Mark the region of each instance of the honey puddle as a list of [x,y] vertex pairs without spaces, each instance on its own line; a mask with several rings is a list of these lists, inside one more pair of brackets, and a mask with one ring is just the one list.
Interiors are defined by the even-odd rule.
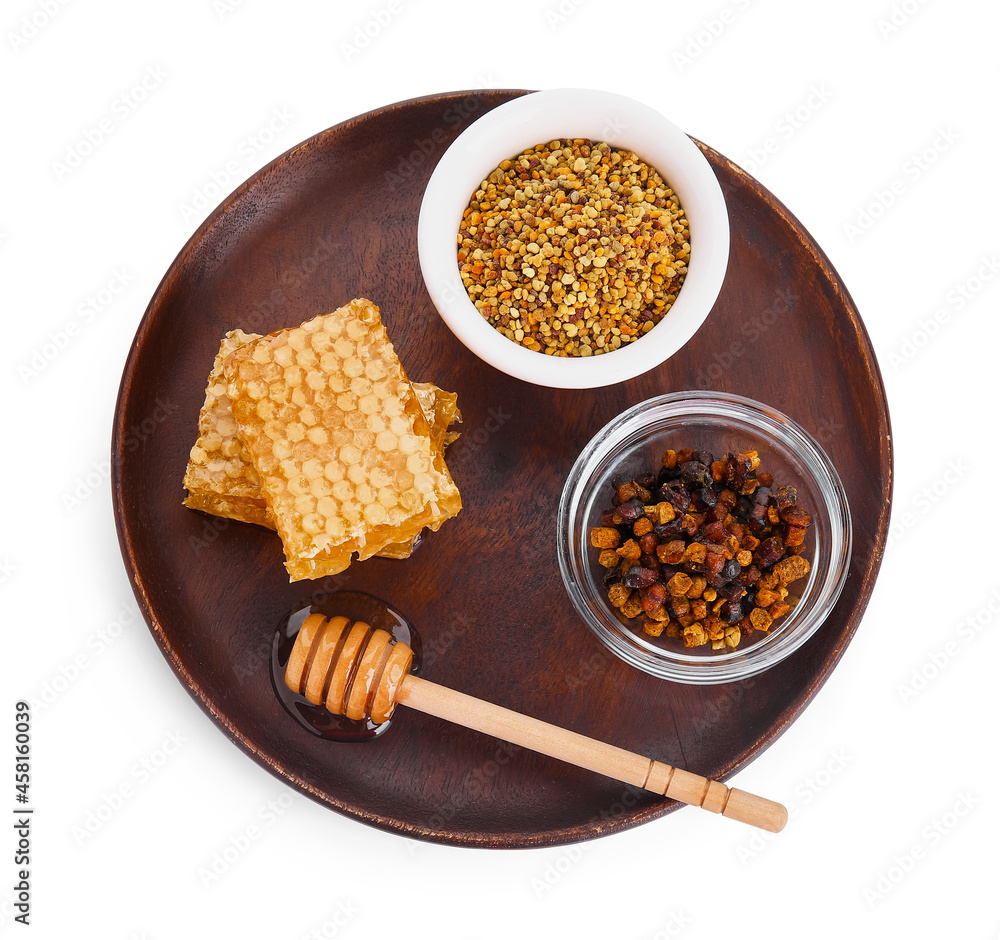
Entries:
[[366,593],[345,591],[331,594],[321,602],[295,608],[279,625],[272,644],[271,677],[274,690],[285,709],[300,725],[316,736],[335,741],[368,741],[383,733],[391,725],[392,718],[379,725],[367,720],[353,720],[341,715],[334,715],[321,705],[313,705],[303,696],[289,689],[284,680],[285,670],[298,632],[305,618],[312,613],[320,613],[327,617],[345,616],[354,621],[363,621],[389,632],[395,640],[407,644],[413,650],[414,658],[411,674],[419,674],[420,640],[416,632],[401,614],[380,600]]

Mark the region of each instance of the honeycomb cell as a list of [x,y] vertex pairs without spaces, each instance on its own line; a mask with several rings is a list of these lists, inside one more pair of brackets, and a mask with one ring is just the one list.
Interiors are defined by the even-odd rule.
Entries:
[[352,496],[354,492],[354,485],[348,480],[343,479],[338,481],[333,485],[332,494],[337,500],[344,501],[349,500]]
[[295,364],[295,351],[287,346],[283,346],[275,349],[272,355],[273,361],[279,365],[283,369]]
[[310,480],[318,478],[322,476],[324,469],[324,463],[317,457],[311,457],[303,462],[302,467],[303,474]]
[[317,512],[310,513],[303,517],[302,522],[303,530],[312,535],[317,535],[323,532],[325,521],[324,517]]
[[430,473],[424,472],[419,472],[414,475],[414,479],[413,488],[419,493],[426,498],[430,498],[434,491],[435,486],[435,482]]
[[309,493],[315,497],[320,498],[331,496],[332,491],[332,484],[323,476],[319,476],[310,480]]
[[315,454],[315,446],[306,437],[304,439],[293,444],[292,453],[292,459],[299,462],[303,462],[309,459]]
[[[354,443],[359,447],[367,454],[375,449],[375,434],[363,428],[354,432]],[[369,469],[371,461],[367,458],[364,463]]]
[[376,446],[379,450],[387,453],[395,450],[398,446],[398,438],[392,431],[384,431],[376,435]]
[[344,426],[355,432],[354,438],[357,432],[367,428],[367,416],[359,410],[355,410],[345,414],[344,421]]
[[295,514],[302,516],[315,511],[317,501],[312,495],[307,492],[296,497],[293,505]]
[[398,450],[403,454],[409,456],[417,453],[420,448],[420,438],[414,433],[408,431],[401,435],[399,439]]
[[369,394],[360,398],[359,403],[359,408],[362,413],[366,415],[371,415],[375,414],[379,411],[380,403],[377,397],[373,394]]
[[375,387],[371,381],[364,375],[359,375],[351,379],[350,384],[350,390],[359,398],[372,394]]
[[377,488],[387,487],[392,481],[392,477],[384,468],[376,466],[372,468],[368,475],[368,482],[373,486]]
[[429,468],[429,458],[424,453],[413,453],[407,458],[406,465],[406,469],[415,476],[426,473]]
[[325,408],[323,412],[323,424],[325,428],[331,435],[338,429],[344,427],[344,413],[333,405]]
[[304,475],[297,475],[286,481],[286,487],[289,493],[296,497],[302,496],[310,493],[310,481]]
[[319,330],[313,334],[310,341],[313,351],[320,357],[330,352],[333,348],[333,343],[329,334],[326,330]]
[[340,460],[345,466],[350,467],[359,463],[362,458],[362,451],[352,442],[341,447],[338,455]]

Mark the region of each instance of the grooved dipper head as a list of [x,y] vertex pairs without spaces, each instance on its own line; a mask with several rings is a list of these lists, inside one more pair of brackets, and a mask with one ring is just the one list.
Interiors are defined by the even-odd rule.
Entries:
[[310,614],[304,621],[296,638],[285,672],[285,683],[292,691],[304,695],[311,704],[322,704],[331,712],[356,720],[369,719],[377,725],[387,720],[395,708],[398,691],[411,667],[413,654],[409,646],[395,640],[387,631],[374,628],[362,621],[354,622],[343,616],[326,618],[321,614]]

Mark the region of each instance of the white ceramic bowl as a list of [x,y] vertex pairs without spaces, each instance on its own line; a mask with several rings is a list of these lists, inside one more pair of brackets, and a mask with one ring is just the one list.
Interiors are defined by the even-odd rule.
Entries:
[[[419,261],[427,289],[445,323],[465,346],[496,369],[533,384],[562,388],[589,388],[605,386],[633,378],[664,362],[691,338],[708,315],[717,298],[726,273],[729,251],[729,218],[723,193],[711,166],[691,138],[651,107],[618,94],[584,89],[556,89],[528,94],[500,105],[469,126],[446,151],[431,176],[422,201],[418,226]],[[536,145],[560,138],[587,138],[627,149],[656,169],[677,195],[689,221],[691,249],[687,276],[671,309],[649,333],[618,350],[589,357],[556,358],[524,348],[501,334],[482,317],[470,299],[460,277],[457,256],[457,237],[462,215],[475,191],[500,162]]]

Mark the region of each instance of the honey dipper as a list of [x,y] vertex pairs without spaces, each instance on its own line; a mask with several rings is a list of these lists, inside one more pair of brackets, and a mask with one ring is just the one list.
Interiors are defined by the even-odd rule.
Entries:
[[369,719],[377,725],[387,721],[398,703],[650,791],[773,832],[782,831],[788,816],[783,805],[626,750],[547,723],[436,684],[410,674],[413,652],[406,644],[395,640],[389,632],[343,616],[326,617],[314,612],[304,619],[291,651],[284,676],[286,685],[315,705],[323,704],[330,712],[356,720]]

